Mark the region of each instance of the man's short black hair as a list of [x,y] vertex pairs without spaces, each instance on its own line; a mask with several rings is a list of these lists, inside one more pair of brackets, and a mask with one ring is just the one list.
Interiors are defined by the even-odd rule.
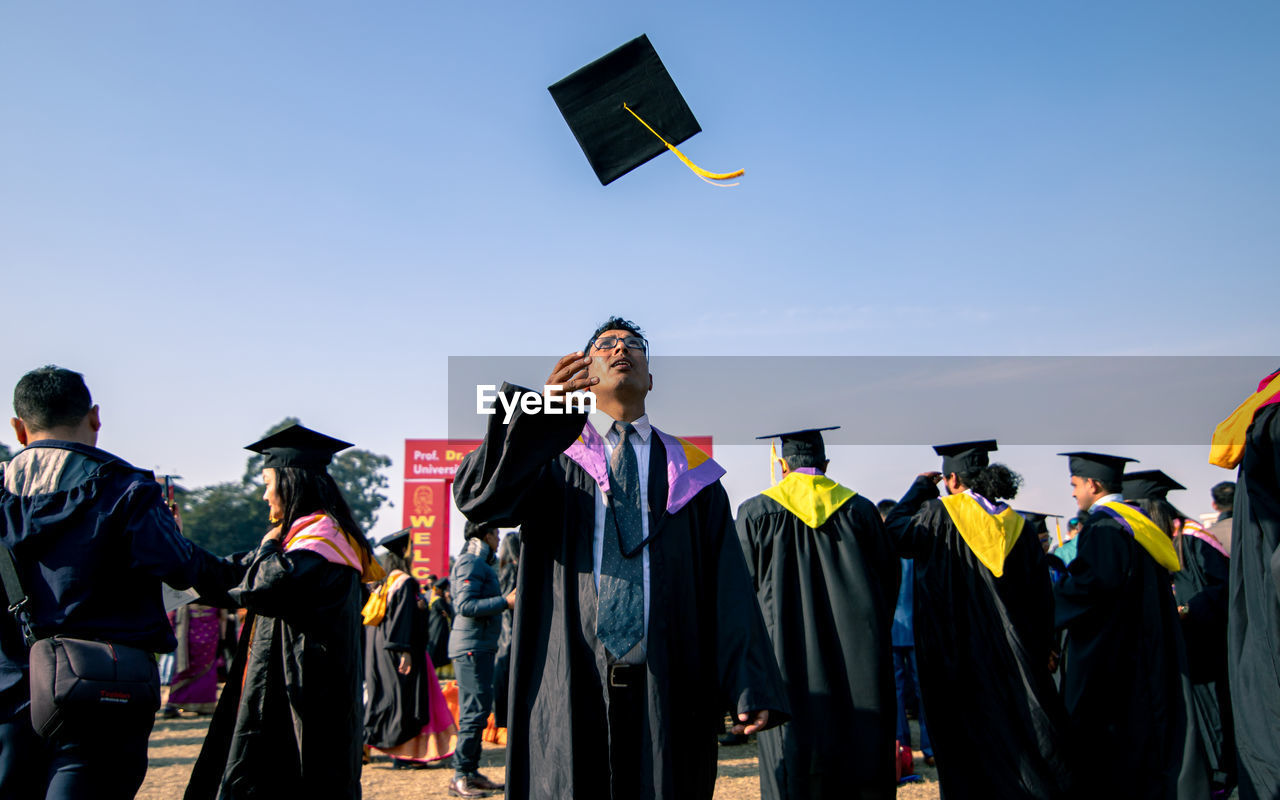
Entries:
[[1094,480],[1103,494],[1113,494],[1122,492],[1122,488],[1119,482],[1114,482],[1096,479],[1091,480]]
[[887,515],[897,505],[896,501],[889,499],[885,499],[878,502],[876,505],[878,512],[883,516]]
[[600,325],[599,325],[588,341],[583,350],[584,354],[590,355],[591,344],[603,333],[610,330],[625,330],[644,339],[643,331],[633,322],[617,316],[612,316]]
[[1236,483],[1229,481],[1224,481],[1214,485],[1211,489],[1212,502],[1217,506],[1224,508],[1229,508],[1233,507],[1236,487]]
[[15,414],[30,431],[37,432],[65,426],[73,426],[79,424],[92,408],[92,400],[82,374],[52,365],[48,365],[29,372],[20,379],[14,390],[13,405]]

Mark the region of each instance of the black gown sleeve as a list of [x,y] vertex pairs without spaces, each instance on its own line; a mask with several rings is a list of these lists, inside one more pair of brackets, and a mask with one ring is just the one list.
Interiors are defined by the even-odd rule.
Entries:
[[388,599],[386,613],[381,624],[385,640],[384,649],[408,652],[414,649],[412,642],[415,616],[417,612],[417,583],[410,579],[401,582]]
[[913,558],[926,555],[932,547],[933,526],[925,523],[916,515],[925,503],[940,496],[936,485],[931,479],[918,475],[907,492],[884,520],[884,525],[896,547],[899,555],[904,558]]
[[703,491],[708,497],[706,522],[713,534],[717,595],[716,654],[720,683],[725,692],[727,705],[739,714],[769,710],[768,728],[772,728],[790,720],[790,710],[772,646],[752,586],[752,582],[734,526],[727,495],[719,482]]
[[1227,611],[1227,595],[1229,560],[1210,545],[1195,538],[1183,535],[1182,540],[1182,555],[1190,564],[1184,565],[1184,569],[1194,569],[1202,584],[1195,594],[1186,598],[1179,598],[1180,603],[1187,607],[1187,621],[1195,625],[1220,627],[1225,626]]
[[471,521],[515,526],[536,512],[536,503],[547,498],[551,493],[537,490],[540,485],[544,490],[550,464],[573,443],[583,430],[587,417],[585,413],[553,414],[526,414],[519,406],[519,398],[531,390],[504,382],[499,393],[518,402],[509,424],[504,424],[503,404],[499,404],[499,412],[491,416],[483,444],[464,459],[456,474],[453,488],[455,501],[460,511]]
[[735,527],[740,547],[743,553],[748,573],[757,592],[760,588],[761,576],[767,573],[767,566],[760,562],[768,557],[763,539],[758,532],[759,522],[747,509],[745,502],[739,509],[735,523]]
[[1062,628],[1077,619],[1088,615],[1101,604],[1110,604],[1122,587],[1131,569],[1132,548],[1130,534],[1116,522],[1101,514],[1089,515],[1078,536],[1077,555],[1068,566],[1066,575],[1054,588],[1055,627]]
[[347,600],[351,568],[334,564],[310,551],[286,552],[278,541],[271,540],[264,543],[252,554],[240,584],[226,593],[232,602],[256,614],[283,619],[304,628],[337,613]]

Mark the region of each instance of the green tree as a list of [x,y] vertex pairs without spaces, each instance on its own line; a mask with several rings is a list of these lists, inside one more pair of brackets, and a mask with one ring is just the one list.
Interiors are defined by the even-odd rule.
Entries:
[[[216,553],[225,554],[254,548],[269,528],[266,503],[261,499],[264,490],[261,476],[263,457],[253,453],[247,460],[245,471],[240,483],[230,482],[194,489],[183,501],[184,531],[192,540]],[[350,449],[336,456],[328,469],[347,501],[357,522],[366,533],[373,528],[379,510],[387,499],[388,478],[380,472],[392,463],[389,457],[364,450]],[[268,436],[300,421],[289,416],[262,435]]]
[[255,548],[269,528],[266,503],[261,499],[261,488],[241,482],[228,482],[194,489],[180,499],[184,534],[202,547],[221,556]]

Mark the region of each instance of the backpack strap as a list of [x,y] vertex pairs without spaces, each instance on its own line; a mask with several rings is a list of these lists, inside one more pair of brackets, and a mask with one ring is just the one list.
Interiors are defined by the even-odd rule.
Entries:
[[29,622],[29,615],[27,609],[29,598],[22,586],[11,550],[6,546],[0,544],[0,578],[3,582],[8,601],[8,610],[18,622],[21,628],[24,640],[29,648],[37,639],[33,634]]

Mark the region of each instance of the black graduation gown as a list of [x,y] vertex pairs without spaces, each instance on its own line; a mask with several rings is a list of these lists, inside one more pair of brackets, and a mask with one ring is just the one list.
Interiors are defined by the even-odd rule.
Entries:
[[[595,637],[596,594],[592,550],[597,484],[588,472],[564,453],[583,431],[586,414],[527,414],[518,409],[507,426],[499,413],[492,416],[484,444],[460,463],[454,486],[456,504],[469,519],[522,527],[511,657],[506,784],[507,798],[608,798],[610,784],[604,650]],[[717,768],[717,740],[724,710],[770,710],[770,725],[785,723],[787,706],[783,687],[737,539],[727,495],[718,481],[702,490],[674,514],[665,513],[667,494],[665,449],[656,433],[651,439],[650,500],[650,612],[647,639],[648,678],[644,737],[650,746],[640,754],[641,795],[674,800],[712,797]],[[500,391],[510,397],[529,391],[505,383]]]
[[363,633],[360,572],[307,551],[285,552],[278,542],[267,542],[254,551],[232,559],[246,568],[243,580],[227,594],[231,603],[248,609],[238,651],[184,796],[188,800],[297,797],[320,798],[359,798],[363,711],[361,694]]
[[439,668],[452,662],[448,655],[448,642],[451,630],[451,624],[453,613],[452,606],[442,597],[428,601],[428,633],[430,657],[434,667]]
[[1182,569],[1173,576],[1176,603],[1187,606],[1188,613],[1181,621],[1192,693],[1191,720],[1200,739],[1213,782],[1220,786],[1233,787],[1237,771],[1231,706],[1227,675],[1227,590],[1230,560],[1209,543],[1184,533],[1180,536],[1178,545]]
[[1002,577],[997,578],[976,556],[961,536],[945,507],[933,482],[921,476],[885,520],[902,556],[915,560],[914,631],[920,685],[943,796],[950,800],[969,798],[1060,798],[1070,796],[1071,773],[1067,755],[1067,717],[1048,667],[1054,640],[1052,591],[1038,538],[1023,532],[1005,559]]
[[891,629],[902,567],[873,503],[860,496],[851,497],[815,530],[769,496],[759,495],[740,505],[737,520],[738,532],[791,705],[792,721],[759,734],[761,793],[766,800],[790,798],[893,798],[896,793],[894,761],[896,694],[892,665]]
[[1249,430],[1237,481],[1232,529],[1229,587],[1228,654],[1237,751],[1239,758],[1239,793],[1242,800],[1280,798],[1280,403],[1259,409]]
[[1083,797],[1176,798],[1187,730],[1184,684],[1185,659],[1170,574],[1113,517],[1100,511],[1087,515],[1078,537],[1078,550],[1065,578],[1054,587],[1057,625],[1069,633],[1064,661],[1063,696],[1070,719],[1078,789]]
[[[378,748],[389,749],[418,737],[430,719],[431,692],[436,679],[435,672],[427,669],[427,620],[425,607],[419,608],[419,585],[413,577],[406,577],[388,596],[385,616],[379,626],[365,626],[366,656],[364,674],[366,697],[364,724],[364,743]],[[400,674],[398,666],[402,652],[410,656],[410,674]]]

